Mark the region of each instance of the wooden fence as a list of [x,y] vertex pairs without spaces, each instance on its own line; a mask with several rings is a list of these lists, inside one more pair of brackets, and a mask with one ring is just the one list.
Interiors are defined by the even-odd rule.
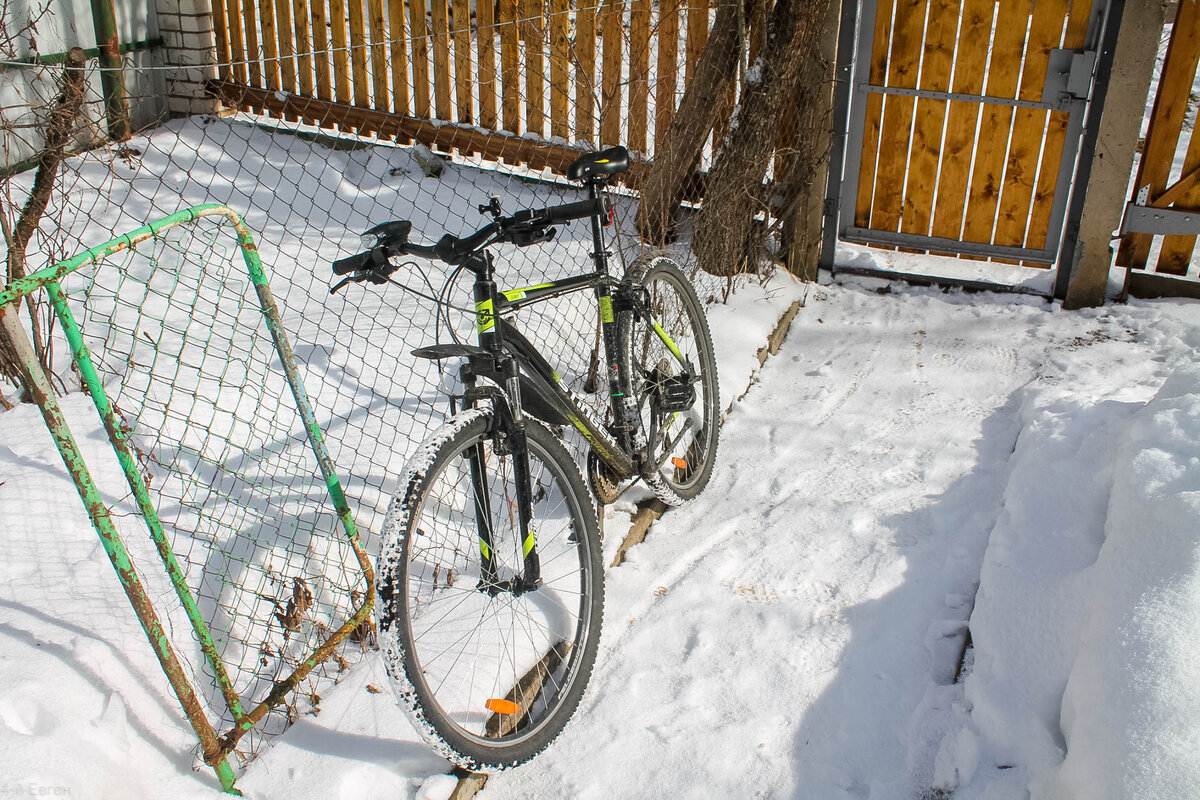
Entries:
[[648,159],[664,135],[708,36],[711,0],[501,0],[473,3],[469,0],[215,0],[214,8],[223,97],[227,102],[311,122],[424,140],[448,124],[438,143],[494,157],[524,161],[530,148],[517,146],[512,139],[545,140],[561,149],[584,143],[589,147],[623,144]]
[[[1200,59],[1200,3],[1196,0],[1180,0],[1135,181],[1133,185],[1131,201],[1153,208],[1200,212],[1200,137],[1195,134],[1197,118],[1191,95]],[[1122,239],[1116,260],[1117,265],[1139,270],[1146,269],[1157,248],[1157,256],[1152,267],[1153,272],[1178,276],[1187,275],[1197,240],[1196,235],[1168,235],[1160,237],[1144,233],[1128,233]]]

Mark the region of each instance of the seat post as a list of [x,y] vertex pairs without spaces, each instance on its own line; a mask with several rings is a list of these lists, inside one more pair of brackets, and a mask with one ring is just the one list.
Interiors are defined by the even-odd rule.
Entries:
[[[597,273],[604,276],[608,276],[608,267],[607,252],[604,245],[602,227],[603,229],[602,213],[598,213],[591,216],[593,239],[593,257]],[[600,191],[604,184],[604,179],[591,178],[587,180],[588,195],[590,200],[596,201],[602,196]]]

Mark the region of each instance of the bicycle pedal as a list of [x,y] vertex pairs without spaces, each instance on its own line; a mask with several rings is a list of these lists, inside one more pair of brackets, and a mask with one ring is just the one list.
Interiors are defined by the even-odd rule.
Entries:
[[694,380],[687,373],[676,376],[663,378],[656,382],[659,399],[659,407],[663,412],[674,413],[682,412],[691,408],[695,400]]

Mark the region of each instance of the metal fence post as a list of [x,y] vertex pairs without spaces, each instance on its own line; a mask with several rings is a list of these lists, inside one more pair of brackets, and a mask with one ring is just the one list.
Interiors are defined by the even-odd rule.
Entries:
[[93,24],[99,51],[99,63],[101,70],[101,84],[104,97],[110,138],[114,141],[123,141],[129,138],[131,132],[119,38],[113,0],[91,0]]

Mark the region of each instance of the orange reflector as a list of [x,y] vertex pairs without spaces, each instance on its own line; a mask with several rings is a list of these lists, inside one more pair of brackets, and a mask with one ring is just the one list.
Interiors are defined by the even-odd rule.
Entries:
[[682,470],[686,470],[688,465],[686,460],[681,458],[676,457],[671,459],[672,463],[677,469]]
[[498,714],[511,715],[518,713],[519,707],[516,703],[505,699],[493,698],[486,701],[485,706],[490,710]]

